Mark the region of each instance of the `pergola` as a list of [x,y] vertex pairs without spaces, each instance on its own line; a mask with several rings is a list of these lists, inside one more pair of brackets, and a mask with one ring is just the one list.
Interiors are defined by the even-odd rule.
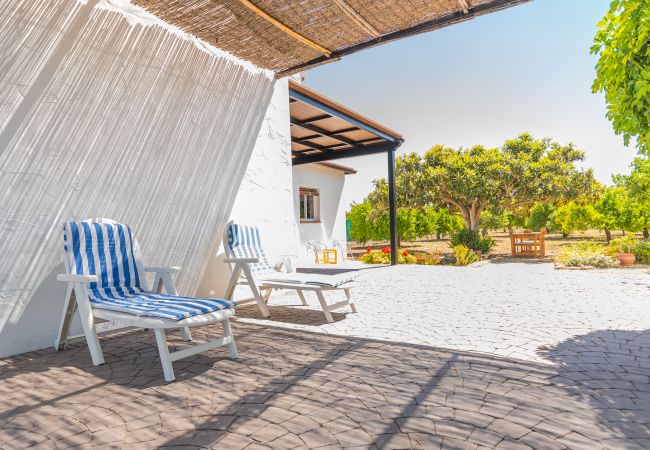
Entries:
[[[131,0],[136,4],[171,24],[215,46],[273,72],[279,78],[331,62],[358,51],[417,34],[438,29],[533,0]],[[293,163],[295,165],[384,152],[388,154],[388,174],[392,263],[396,264],[396,217],[394,167],[394,152],[403,140],[400,135],[296,83],[290,85]]]
[[262,67],[273,71],[281,77],[337,60],[351,53],[413,35],[434,30],[530,1],[526,0],[131,0],[167,22],[192,34],[206,42]]
[[394,172],[395,151],[403,143],[403,136],[300,84],[290,80],[289,85],[292,164],[297,165],[328,161],[338,159],[383,153],[387,153],[391,249],[391,262],[394,266],[397,262],[396,200]]

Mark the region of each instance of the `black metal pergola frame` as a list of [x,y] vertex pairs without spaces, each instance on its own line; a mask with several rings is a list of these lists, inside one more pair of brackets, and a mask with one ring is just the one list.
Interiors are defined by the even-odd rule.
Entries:
[[[299,139],[292,138],[292,142],[308,147],[309,151],[293,151],[292,165],[300,165],[375,154],[386,153],[387,157],[389,208],[390,243],[391,253],[391,265],[397,265],[397,218],[395,172],[395,152],[404,141],[401,136],[384,128],[383,130],[373,121],[343,108],[332,102],[324,101],[322,96],[310,95],[304,87],[300,87],[290,84],[289,90],[290,102],[300,101],[323,112],[323,114],[306,120],[291,119],[291,125],[308,130],[315,134]],[[330,131],[320,126],[315,123],[332,117],[340,119],[350,124],[349,128],[334,131]],[[358,130],[364,130],[377,138],[359,140],[350,138],[343,135]],[[338,144],[323,146],[310,141],[319,137],[330,138],[339,142]]]

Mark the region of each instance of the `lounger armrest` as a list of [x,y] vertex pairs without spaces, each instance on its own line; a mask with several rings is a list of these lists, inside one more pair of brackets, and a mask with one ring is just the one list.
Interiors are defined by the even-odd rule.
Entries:
[[181,267],[177,266],[173,266],[169,267],[165,266],[146,266],[144,270],[146,271],[144,272],[157,273],[176,273],[180,272],[181,268]]
[[57,276],[57,281],[68,282],[75,282],[79,283],[94,282],[98,281],[97,275],[75,274],[61,274]]
[[279,257],[286,258],[296,258],[299,256],[296,254],[292,253],[290,254],[278,254]]
[[226,263],[258,263],[260,259],[256,258],[227,258],[223,260]]

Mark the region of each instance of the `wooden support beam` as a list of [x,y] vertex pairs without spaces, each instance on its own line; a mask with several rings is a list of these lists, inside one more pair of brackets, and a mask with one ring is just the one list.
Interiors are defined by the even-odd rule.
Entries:
[[324,137],[328,137],[347,144],[354,146],[358,144],[358,142],[354,140],[338,135],[341,132],[331,132],[315,125],[307,123],[291,118],[290,121],[292,126],[298,126],[305,129],[312,131],[317,134]]
[[373,37],[377,38],[382,35],[368,22],[351,6],[344,0],[333,0],[333,2],[361,28],[367,33]]
[[296,154],[299,153],[305,153],[303,152],[293,152],[292,165],[299,165],[317,162],[328,161],[345,158],[356,157],[380,153],[384,153],[395,149],[396,144],[391,142],[385,142],[387,143],[374,144],[366,146],[362,145],[342,150],[336,151],[323,152],[306,154]]
[[291,37],[309,47],[327,56],[331,55],[333,52],[326,48],[321,46],[295,31],[270,15],[248,0],[239,0],[240,3],[257,15],[270,23]]

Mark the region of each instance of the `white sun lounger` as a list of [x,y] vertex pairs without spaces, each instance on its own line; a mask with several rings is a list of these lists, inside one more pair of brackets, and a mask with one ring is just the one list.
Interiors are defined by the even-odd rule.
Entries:
[[[234,314],[234,303],[224,299],[184,297],[177,294],[172,274],[179,271],[180,267],[144,267],[138,244],[128,226],[104,219],[92,221],[69,221],[64,226],[64,262],[67,274],[57,276],[58,280],[69,283],[60,328],[54,347],[58,350],[63,349],[66,343],[85,338],[88,344],[94,366],[103,364],[104,360],[98,335],[114,333],[115,329],[102,334],[96,330],[96,324],[107,321],[113,321],[126,326],[118,330],[135,327],[154,330],[164,374],[165,381],[173,381],[175,377],[171,362],[221,346],[228,346],[230,357],[237,358],[237,351],[229,320]],[[191,341],[190,327],[208,324],[221,321],[225,335],[219,339],[170,353],[165,336],[165,329],[180,329],[184,340]],[[73,315],[78,308],[85,335],[68,337]],[[147,271],[155,274],[153,289],[147,290],[144,275]]]
[[[267,303],[273,289],[290,289],[296,291],[303,305],[308,305],[304,296],[304,291],[311,291],[315,293],[322,308],[328,322],[333,322],[332,311],[347,306],[356,314],[357,310],[351,299],[350,290],[353,286],[354,275],[325,275],[290,272],[281,272],[270,264],[262,247],[259,229],[254,226],[242,225],[231,222],[227,225],[224,235],[224,245],[227,258],[225,262],[231,264],[232,274],[226,293],[226,298],[232,300],[237,285],[248,285],[253,293],[252,298],[237,301],[237,306],[248,303],[256,302],[263,316],[268,318],[270,314]],[[339,291],[345,294],[345,300],[332,304],[327,304],[324,291]]]

